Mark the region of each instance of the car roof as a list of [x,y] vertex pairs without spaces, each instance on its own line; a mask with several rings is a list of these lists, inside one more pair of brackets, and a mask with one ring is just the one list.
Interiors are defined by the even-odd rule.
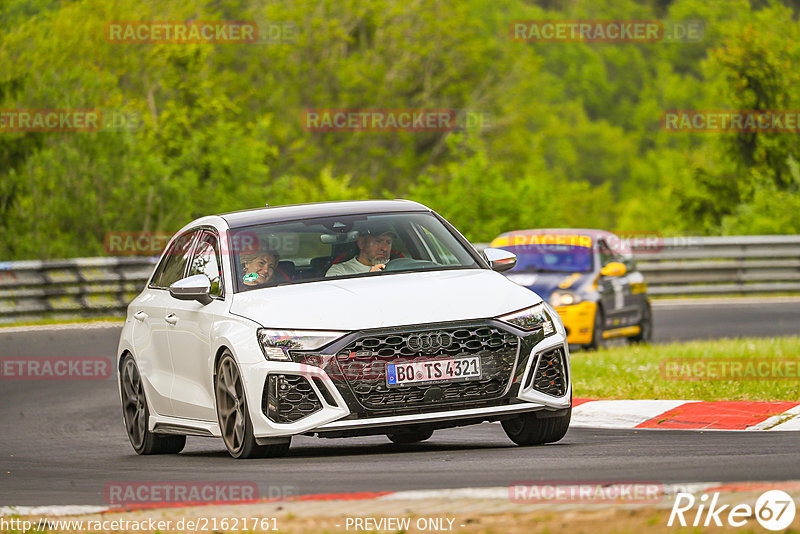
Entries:
[[371,200],[339,201],[289,205],[251,209],[222,214],[218,215],[225,220],[231,229],[264,223],[277,222],[320,217],[352,215],[374,213],[389,213],[415,211],[432,211],[425,206],[416,202],[402,199],[394,200]]

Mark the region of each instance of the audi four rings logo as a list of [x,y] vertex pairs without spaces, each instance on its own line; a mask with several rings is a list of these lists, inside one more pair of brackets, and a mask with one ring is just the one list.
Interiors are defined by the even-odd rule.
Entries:
[[440,349],[449,347],[452,343],[450,335],[443,332],[430,332],[432,333],[417,334],[409,337],[406,344],[408,348],[416,352],[430,353]]

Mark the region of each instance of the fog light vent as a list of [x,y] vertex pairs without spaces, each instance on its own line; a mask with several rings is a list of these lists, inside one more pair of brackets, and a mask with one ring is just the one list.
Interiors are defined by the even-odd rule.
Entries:
[[262,412],[273,422],[286,424],[295,422],[322,409],[322,404],[314,390],[306,378],[302,376],[285,374],[273,375],[268,376],[265,382],[262,403]]

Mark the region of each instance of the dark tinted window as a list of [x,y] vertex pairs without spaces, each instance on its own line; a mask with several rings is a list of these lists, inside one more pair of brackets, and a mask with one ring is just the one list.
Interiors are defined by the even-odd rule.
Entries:
[[166,252],[159,270],[154,277],[153,286],[161,288],[168,288],[171,284],[184,277],[185,270],[190,258],[191,246],[199,231],[195,231],[183,235],[178,238]]
[[517,263],[511,272],[565,272],[569,273],[580,272],[590,272],[592,268],[592,249],[587,247],[567,245],[522,245],[520,246],[506,246],[501,248],[511,251],[517,255]]

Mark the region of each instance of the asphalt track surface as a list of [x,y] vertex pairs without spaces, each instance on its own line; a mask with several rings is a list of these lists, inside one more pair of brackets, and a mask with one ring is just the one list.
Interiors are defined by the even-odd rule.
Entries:
[[[800,480],[797,433],[789,432],[720,432],[571,429],[561,442],[541,447],[521,448],[512,445],[497,423],[437,431],[426,443],[396,446],[383,437],[332,439],[297,437],[287,458],[237,461],[229,457],[220,439],[189,438],[185,451],[178,456],[135,456],[124,432],[115,380],[91,381],[0,381],[0,505],[104,504],[104,489],[108,484],[140,481],[163,482],[256,482],[261,498],[300,494],[500,486],[522,481],[651,481],[656,482]],[[657,341],[715,337],[797,335],[800,299],[785,302],[735,303],[702,305],[674,303],[654,307]],[[0,332],[0,357],[75,356],[113,356],[119,333],[119,328],[55,329],[20,332]]]

